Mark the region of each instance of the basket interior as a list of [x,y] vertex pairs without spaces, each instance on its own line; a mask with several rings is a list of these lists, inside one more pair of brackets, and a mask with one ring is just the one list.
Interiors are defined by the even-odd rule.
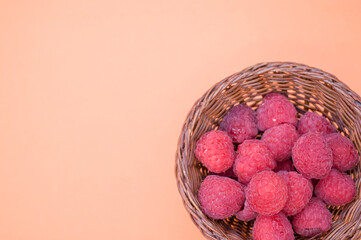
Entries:
[[[246,104],[254,109],[258,107],[265,95],[271,92],[283,93],[296,107],[299,118],[305,111],[313,111],[327,118],[337,129],[341,134],[350,138],[360,154],[361,152],[361,142],[360,119],[361,114],[359,96],[333,76],[318,69],[311,68],[303,65],[284,64],[275,66],[263,65],[245,70],[233,75],[214,86],[195,104],[186,121],[180,141],[180,149],[178,166],[180,173],[179,182],[180,191],[186,206],[194,221],[206,237],[212,239],[251,239],[253,222],[248,223],[240,221],[234,217],[223,220],[214,220],[209,218],[201,211],[197,196],[198,190],[201,182],[208,174],[208,170],[201,165],[194,155],[195,143],[205,132],[216,129],[229,109],[239,104]],[[360,239],[359,235],[360,213],[360,164],[353,169],[347,172],[355,181],[358,190],[355,201],[343,207],[329,207],[333,217],[332,229],[325,235],[318,235],[311,239]],[[296,234],[296,239],[310,239],[301,237]]]

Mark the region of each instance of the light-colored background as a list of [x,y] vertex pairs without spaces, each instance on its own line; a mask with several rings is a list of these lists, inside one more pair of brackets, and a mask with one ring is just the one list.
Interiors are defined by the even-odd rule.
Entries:
[[215,83],[233,73],[258,62],[284,60],[300,62],[332,72],[357,92],[361,94],[361,1],[295,1],[183,0],[155,0],[151,1],[99,0],[17,1],[0,1],[0,227],[0,240],[68,240],[129,239],[203,239],[185,211],[176,187],[174,172],[174,159],[177,141],[185,116],[197,98]]

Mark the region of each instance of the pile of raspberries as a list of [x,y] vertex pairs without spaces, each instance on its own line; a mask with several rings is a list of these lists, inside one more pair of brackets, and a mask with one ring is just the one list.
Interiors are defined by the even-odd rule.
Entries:
[[[200,185],[198,197],[203,212],[209,217],[215,219],[221,219],[228,218],[234,215],[241,221],[251,221],[255,219],[253,230],[253,239],[258,240],[270,239],[287,240],[294,240],[294,233],[307,237],[326,232],[331,228],[332,216],[326,205],[343,206],[354,200],[356,193],[356,187],[352,178],[344,172],[350,170],[358,164],[359,158],[357,151],[350,139],[336,132],[336,128],[324,117],[313,112],[306,112],[298,121],[296,108],[285,96],[277,93],[267,94],[256,111],[246,105],[239,105],[232,107],[219,126],[219,130],[215,130],[205,133],[197,142],[194,156],[211,172]],[[260,131],[262,133],[260,139],[256,139]]]

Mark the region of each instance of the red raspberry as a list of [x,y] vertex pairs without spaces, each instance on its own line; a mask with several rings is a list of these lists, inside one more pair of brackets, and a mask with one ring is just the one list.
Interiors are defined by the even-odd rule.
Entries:
[[354,182],[352,178],[346,174],[340,172],[335,169],[332,169],[329,175],[325,178],[319,181],[315,188],[315,192],[316,196],[323,200],[327,205],[341,206],[351,202],[355,198],[356,192],[356,187]]
[[250,207],[256,212],[263,215],[272,215],[277,213],[281,211],[285,206],[288,199],[288,190],[287,185],[280,175],[271,171],[264,171],[255,175],[250,182],[247,187],[246,192],[246,198]]
[[218,176],[214,175],[208,175],[205,179],[201,184],[198,195],[198,199],[205,214],[210,217],[216,219],[222,219],[227,218],[238,212],[241,208],[245,200],[245,196],[243,187],[240,183],[235,180],[225,177]]
[[276,168],[274,170],[275,172],[284,171],[295,171],[295,169],[293,165],[293,162],[290,160],[285,160],[287,161],[279,162],[278,161]]
[[285,207],[284,207],[283,211],[287,216],[294,215],[300,212],[307,204],[311,198],[313,193],[313,187],[311,181],[305,178],[300,174],[294,171],[288,172],[282,171],[278,173],[283,179],[286,183],[288,187],[289,194],[288,200]]
[[256,114],[254,110],[246,105],[237,105],[230,110],[224,118],[220,125],[219,129],[224,131],[228,133],[234,143],[241,143],[245,140],[249,139],[253,139],[257,136],[258,132],[256,121]]
[[336,132],[335,128],[325,117],[321,116],[316,113],[312,112],[307,112],[303,115],[302,115],[299,121],[298,126],[298,133],[300,134],[304,134],[308,132],[314,131],[326,134]]
[[358,164],[359,160],[359,157],[357,151],[354,146],[352,142],[346,137],[338,133],[331,133],[333,134],[329,134],[325,135],[325,138],[328,144],[332,151],[333,155],[333,167],[341,171],[345,171],[349,170]]
[[326,205],[319,199],[313,197],[302,211],[293,217],[293,221],[292,222],[295,232],[303,236],[310,237],[322,232],[327,232],[331,227],[332,215],[326,207]]
[[255,174],[261,171],[266,170],[271,170],[276,167],[276,163],[272,155],[264,142],[259,140],[246,140],[238,146],[236,161],[234,165],[234,172],[237,176],[239,181],[242,183],[248,183]]
[[214,130],[204,134],[197,142],[195,152],[197,159],[209,170],[215,173],[219,173],[224,172],[230,168],[231,168],[234,162],[235,156],[234,147],[231,139],[225,132],[221,131]]
[[291,224],[285,215],[281,212],[272,216],[268,216],[258,215],[256,220],[254,224],[253,235],[254,240],[294,240],[294,233]]
[[235,215],[239,220],[248,222],[256,218],[258,214],[252,210],[247,201],[245,201],[244,204],[244,208]]
[[273,127],[266,130],[262,136],[261,140],[264,141],[275,158],[275,160],[280,162],[286,160],[290,158],[292,154],[292,148],[294,144],[297,140],[298,136],[295,126],[288,124],[282,124]]
[[305,177],[309,179],[313,178],[320,179],[327,177],[332,167],[333,160],[332,156],[332,152],[322,134],[317,132],[310,132],[303,135],[298,139],[293,148],[292,153],[293,162],[296,169]]
[[257,122],[258,130],[263,131],[267,129],[283,123],[289,123],[295,126],[297,125],[297,113],[296,109],[292,103],[283,95],[275,93],[271,93],[266,95],[261,104],[257,110],[257,117],[258,123]]

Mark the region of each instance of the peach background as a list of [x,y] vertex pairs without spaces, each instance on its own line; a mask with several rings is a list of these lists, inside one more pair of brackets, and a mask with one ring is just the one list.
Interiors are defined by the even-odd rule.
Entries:
[[211,86],[225,77],[250,65],[263,61],[289,60],[308,64],[333,73],[357,92],[361,94],[361,26],[361,1],[250,1],[228,0],[177,1],[173,0],[136,1],[132,0],[18,1],[0,2],[0,240],[64,240],[133,239],[203,239],[200,231],[195,227],[184,208],[177,190],[174,173],[174,159],[177,140],[185,117],[195,101]]

